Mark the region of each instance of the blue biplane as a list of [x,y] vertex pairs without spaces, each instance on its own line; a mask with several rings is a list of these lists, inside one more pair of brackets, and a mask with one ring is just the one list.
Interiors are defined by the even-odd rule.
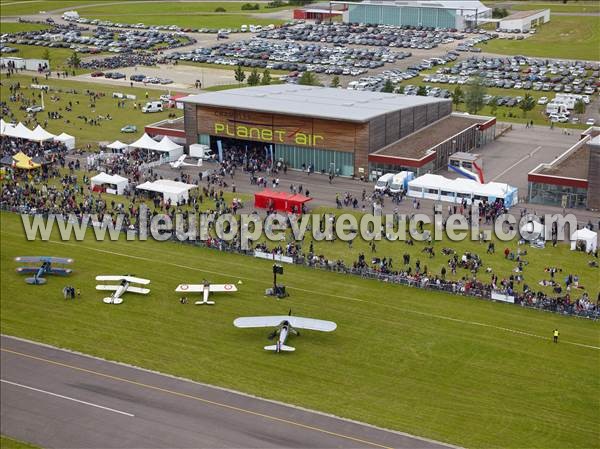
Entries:
[[41,256],[33,256],[29,257],[16,257],[14,261],[25,263],[41,263],[41,266],[25,266],[16,268],[17,273],[34,274],[34,276],[25,279],[26,283],[33,285],[41,285],[46,283],[45,275],[58,275],[65,276],[71,274],[73,270],[68,268],[57,267],[53,267],[53,264],[71,264],[74,260],[69,258],[65,258]]

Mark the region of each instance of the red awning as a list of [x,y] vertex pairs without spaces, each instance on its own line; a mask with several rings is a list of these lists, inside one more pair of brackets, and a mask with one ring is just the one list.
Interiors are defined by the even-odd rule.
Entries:
[[288,212],[292,212],[301,213],[303,205],[313,198],[298,194],[292,194],[265,189],[263,191],[255,193],[255,207],[260,208],[272,208],[277,211]]

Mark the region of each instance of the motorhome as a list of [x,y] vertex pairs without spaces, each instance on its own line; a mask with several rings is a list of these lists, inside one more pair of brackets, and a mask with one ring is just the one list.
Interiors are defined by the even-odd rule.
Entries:
[[553,101],[547,104],[546,107],[546,114],[549,115],[560,115],[568,113],[568,110],[567,106],[563,103],[555,102],[553,99]]

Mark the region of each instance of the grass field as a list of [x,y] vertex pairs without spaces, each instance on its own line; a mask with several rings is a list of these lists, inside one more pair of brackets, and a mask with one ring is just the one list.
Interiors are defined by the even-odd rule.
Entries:
[[[35,46],[16,44],[11,44],[11,48],[15,48],[19,51],[11,54],[11,55],[23,58],[44,59],[47,51],[50,56],[50,67],[52,71],[67,71],[72,74],[73,68],[69,67],[67,62],[73,53],[73,50],[60,48],[51,48],[39,46]],[[76,74],[90,72],[89,70],[79,69],[75,69]],[[85,55],[80,54],[80,57],[84,57]]]
[[[590,423],[596,422],[600,412],[595,392],[600,387],[599,350],[575,344],[599,346],[600,330],[598,323],[488,302],[394,286],[287,265],[283,279],[292,297],[280,302],[262,297],[271,280],[271,263],[178,244],[151,242],[25,242],[18,216],[1,213],[1,331],[111,359],[143,366],[408,432],[474,448],[598,448],[598,429]],[[308,333],[290,342],[298,351],[285,359],[263,351],[265,331],[235,329],[230,322],[237,316],[260,314],[285,314],[291,306],[295,314],[334,320],[339,324],[335,334]],[[60,291],[66,280],[50,279],[45,287],[29,287],[14,271],[13,257],[40,253],[73,257],[75,272],[68,282],[82,289],[82,298],[70,303],[62,300]],[[94,291],[94,275],[111,272],[132,272],[152,279],[152,293],[146,298],[127,297],[119,308],[102,305],[101,295]],[[180,305],[173,290],[178,283],[204,279],[242,283],[236,296],[218,299],[217,307],[201,308]],[[549,338],[555,326],[561,330],[561,343],[555,346]],[[276,381],[287,375],[287,382]]]
[[[45,103],[46,111],[58,111],[65,117],[61,120],[49,120],[47,130],[59,134],[63,131],[76,137],[78,145],[91,144],[95,147],[99,141],[113,141],[117,139],[127,142],[131,142],[143,134],[143,130],[145,125],[167,118],[171,110],[166,110],[161,113],[145,114],[138,109],[133,110],[133,100],[126,100],[126,108],[116,108],[117,99],[112,98],[112,92],[118,92],[137,95],[136,102],[142,104],[146,102],[145,96],[146,90],[141,88],[133,88],[117,86],[108,86],[94,83],[78,82],[69,79],[65,80],[51,79],[47,81],[40,77],[41,82],[57,89],[76,89],[78,94],[57,93],[60,100],[55,102],[51,100],[52,93],[45,96]],[[101,121],[101,126],[92,126],[84,123],[78,116],[84,115],[90,118],[100,115],[105,116],[109,113],[113,119]],[[22,86],[29,86],[31,82],[31,76],[18,75],[7,79],[4,75],[1,79],[3,83],[12,83],[19,81]],[[85,95],[86,90],[105,93],[105,97],[98,100],[93,112],[90,108],[89,96]],[[8,104],[19,120],[24,120],[27,113],[18,109],[17,103]],[[126,134],[120,133],[120,129],[127,124],[137,125],[138,133]],[[3,87],[0,92],[0,100],[7,101],[10,94],[8,87]],[[147,90],[149,94],[149,100],[158,98],[162,92],[157,90]],[[39,95],[39,91],[25,88],[26,97],[31,98],[32,94]],[[72,113],[64,110],[69,100],[73,105]],[[47,112],[43,112],[38,116],[42,123],[47,116]],[[182,111],[175,110],[179,115]],[[168,93],[167,87],[163,93]],[[67,119],[71,123],[64,123]]]
[[572,2],[565,4],[559,1],[553,2],[539,2],[523,1],[522,3],[512,4],[510,5],[510,9],[515,11],[526,10],[550,9],[552,13],[596,13],[600,12],[600,4],[597,2],[590,2],[578,1],[574,3]]
[[555,58],[586,60],[600,60],[600,17],[572,16],[552,16],[550,22],[539,27],[536,34],[520,41],[512,40],[493,39],[480,45],[483,51],[491,53],[510,55],[520,55]]
[[192,15],[206,13],[213,13],[217,7],[221,7],[225,9],[227,13],[240,13],[244,14],[251,13],[263,13],[274,12],[288,9],[291,7],[287,6],[277,8],[265,8],[266,3],[259,3],[259,9],[255,10],[245,11],[240,8],[248,2],[239,2],[231,1],[223,2],[207,1],[185,2],[153,1],[150,12],[147,4],[130,1],[121,2],[117,11],[114,5],[102,5],[102,2],[83,1],[84,5],[78,7],[84,17],[91,18],[96,16],[117,14],[121,16],[187,15]]
[[25,23],[9,22],[0,22],[0,34],[10,33],[8,34],[30,31],[43,30],[48,28],[48,26],[40,24]]
[[0,449],[36,449],[39,447],[20,441],[18,441],[3,435],[0,435]]
[[0,16],[19,16],[23,15],[36,14],[42,11],[46,11],[46,12],[58,9],[78,7],[86,2],[79,0],[35,0],[31,1],[25,0],[3,0],[0,3]]

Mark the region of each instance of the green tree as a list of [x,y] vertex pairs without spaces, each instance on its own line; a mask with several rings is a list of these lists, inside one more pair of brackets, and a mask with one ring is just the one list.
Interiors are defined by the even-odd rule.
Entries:
[[453,104],[455,105],[457,111],[458,109],[459,111],[459,105],[464,99],[464,93],[461,87],[460,86],[456,86],[452,94],[451,95]]
[[251,72],[247,79],[247,84],[251,86],[257,86],[260,82],[260,76],[256,67]]
[[69,58],[67,61],[68,65],[73,68],[79,68],[82,62],[80,57],[77,52],[74,52]]
[[391,80],[387,79],[382,89],[382,92],[387,93],[393,93],[394,89],[394,85]]
[[498,108],[497,100],[498,102],[498,96],[495,96],[490,100],[491,114],[495,116]]
[[238,65],[235,70],[234,73],[235,80],[241,85],[246,78],[246,75],[241,65]]
[[427,96],[427,90],[425,86],[423,85],[422,85],[418,87],[417,94],[419,96]]
[[45,49],[42,55],[42,59],[47,60],[50,66],[51,56],[50,52],[48,48],[45,48]]
[[586,109],[586,106],[584,102],[580,99],[578,100],[577,100],[574,106],[574,112],[577,114],[584,114]]
[[221,12],[226,12],[226,9],[222,7],[216,7],[214,11],[218,13],[220,12],[223,13]]
[[523,117],[525,118],[527,114],[527,112],[532,110],[535,107],[536,103],[535,99],[529,94],[526,94],[524,98],[519,102],[519,107],[523,112]]
[[485,105],[484,101],[484,97],[486,93],[486,89],[482,79],[478,77],[469,82],[466,87],[464,96],[467,110],[470,114],[477,114]]
[[306,71],[304,72],[303,72],[298,82],[298,84],[302,85],[306,85],[315,86],[321,85],[319,78],[316,76],[314,72]]
[[264,85],[270,85],[272,81],[272,80],[269,69],[265,69],[263,72],[261,80],[261,84]]
[[340,81],[339,76],[335,75],[332,79],[330,86],[330,87],[335,88],[339,87],[340,85]]

